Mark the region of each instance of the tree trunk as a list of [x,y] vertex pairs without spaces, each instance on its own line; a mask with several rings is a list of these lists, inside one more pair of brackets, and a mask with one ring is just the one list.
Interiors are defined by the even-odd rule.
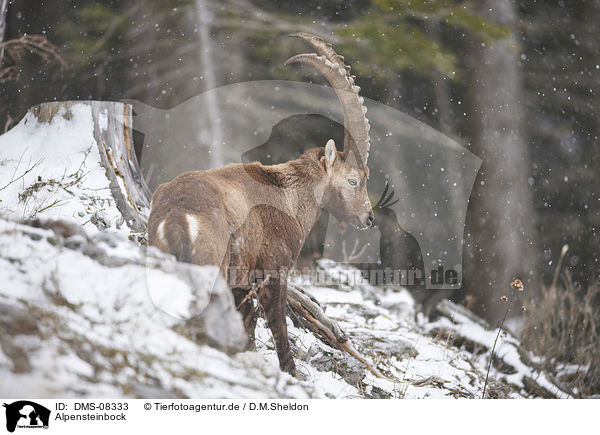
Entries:
[[[518,46],[512,31],[509,37],[487,43],[477,39],[469,49],[470,53],[466,60],[468,68],[469,132],[471,139],[471,151],[484,160],[471,197],[468,225],[472,238],[467,248],[468,254],[464,260],[466,272],[465,281],[467,295],[472,297],[473,310],[493,324],[504,314],[505,307],[500,298],[509,292],[511,281],[516,278],[526,281],[532,277],[537,265],[536,252],[532,244],[535,240],[532,196],[529,185],[530,161],[521,124],[523,110],[521,106],[522,95],[521,74],[518,64]],[[482,17],[513,29],[516,19],[515,5],[512,0],[483,0],[477,4]]]
[[[215,89],[217,86],[210,31],[214,10],[211,10],[211,3],[204,0],[196,0],[196,7],[198,31],[199,37],[201,66],[206,85],[205,89],[209,91]],[[214,92],[207,93],[207,103],[206,112],[208,116],[208,122],[210,129],[210,138],[209,147],[212,166],[214,168],[223,166],[225,162],[222,151],[222,144],[221,117],[219,103]]]
[[[598,25],[600,18],[600,3],[596,1],[594,2],[586,2],[583,26],[583,31],[590,35],[597,34]],[[591,111],[593,118],[591,136],[593,141],[597,144],[600,139],[600,92],[596,88],[592,95],[589,96],[589,102],[592,107],[588,106],[589,109],[582,109]],[[588,220],[588,227],[598,226],[598,217],[600,214],[598,211],[598,204],[592,209],[597,212],[587,214]],[[588,45],[588,53],[597,53],[597,38],[585,38],[585,44]],[[588,68],[591,70],[598,67],[597,63],[598,59],[597,56],[588,56]],[[600,192],[600,177],[595,176],[595,185],[591,188],[596,192]],[[597,159],[599,154],[597,150],[592,156]],[[595,258],[595,252],[590,258]]]
[[[6,30],[7,10],[8,4],[8,0],[0,0],[0,42],[4,41]],[[4,51],[3,47],[0,51],[0,67],[2,66],[4,55]]]
[[[0,91],[0,132],[6,132],[9,127],[11,119],[7,109],[1,106],[6,106],[7,99],[3,92]],[[7,10],[8,4],[8,0],[0,0],[0,43],[4,41],[6,32]],[[0,71],[2,71],[2,67],[4,58],[4,48],[0,48]],[[5,122],[5,117],[7,118]]]
[[[448,83],[448,79],[443,72],[436,68],[431,71],[431,79],[434,90],[435,106],[438,111],[438,122],[437,129],[448,135],[455,134],[455,126],[452,121],[451,112],[451,105],[449,88]],[[428,36],[437,43],[442,44],[442,39],[440,33],[440,23],[436,20],[428,20],[426,26]]]

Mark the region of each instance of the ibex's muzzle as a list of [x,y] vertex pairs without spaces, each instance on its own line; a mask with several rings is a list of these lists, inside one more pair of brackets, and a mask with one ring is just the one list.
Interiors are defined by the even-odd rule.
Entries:
[[374,214],[372,210],[370,210],[370,211],[361,215],[356,218],[357,219],[356,226],[359,229],[365,229],[369,228],[373,225],[374,219]]

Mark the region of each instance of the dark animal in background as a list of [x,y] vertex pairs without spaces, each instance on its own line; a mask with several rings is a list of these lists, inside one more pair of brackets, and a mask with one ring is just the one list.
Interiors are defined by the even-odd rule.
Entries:
[[416,270],[421,271],[421,277],[423,277],[424,269],[422,254],[417,240],[409,233],[402,228],[394,211],[391,207],[399,202],[399,198],[394,199],[395,194],[393,190],[388,194],[389,184],[387,181],[384,190],[378,202],[375,206],[375,220],[374,224],[380,231],[380,252],[381,266],[384,268],[388,267],[393,269],[410,270]]
[[287,294],[285,277],[288,270],[294,266],[306,237],[324,209],[341,221],[365,229],[373,224],[373,214],[367,192],[369,136],[369,125],[362,99],[347,66],[331,46],[316,36],[302,33],[293,35],[306,41],[319,53],[301,54],[288,59],[285,64],[296,62],[312,65],[329,81],[339,98],[344,114],[344,151],[337,151],[332,139],[324,147],[310,149],[296,159],[285,163],[269,166],[258,163],[233,164],[214,170],[187,172],[158,187],[153,196],[148,228],[149,243],[187,263],[218,265],[232,287],[236,301],[245,319],[246,328],[252,343],[256,315],[253,301],[243,298],[249,290],[253,272],[262,271],[262,276],[269,275],[258,295],[274,338],[281,369],[295,374],[295,365],[288,338],[286,320]]
[[395,194],[393,190],[389,193],[389,184],[387,181],[384,190],[378,202],[374,207],[375,213],[374,226],[380,230],[380,256],[381,264],[376,267],[380,270],[400,270],[405,271],[409,274],[414,273],[423,280],[420,284],[416,280],[414,284],[409,283],[406,287],[411,293],[417,304],[420,311],[431,318],[436,317],[438,313],[436,307],[441,300],[454,298],[458,295],[456,290],[436,290],[426,289],[424,282],[424,259],[418,242],[415,237],[403,229],[392,206],[400,202],[399,198],[394,199]]

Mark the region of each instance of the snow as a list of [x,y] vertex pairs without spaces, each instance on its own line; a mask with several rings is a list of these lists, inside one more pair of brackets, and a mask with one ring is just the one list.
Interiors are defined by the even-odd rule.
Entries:
[[[111,230],[127,233],[127,229],[122,226],[123,219],[117,209],[109,187],[105,171],[100,162],[99,150],[93,135],[93,124],[91,107],[82,103],[73,106],[68,117],[64,109],[47,123],[40,122],[30,111],[18,125],[0,137],[0,213],[13,215],[21,219],[46,218],[65,219],[79,223],[86,231],[97,232],[98,228],[91,221],[94,212],[112,217],[109,226]],[[108,122],[106,119],[99,124],[103,125]]]
[[[215,296],[235,314],[231,295],[219,279],[217,268],[179,265],[173,257],[131,241],[129,231],[115,205],[93,136],[91,112],[84,103],[73,106],[71,119],[56,115],[50,123],[40,123],[29,113],[20,124],[0,138],[0,277],[0,326],[9,332],[0,337],[0,397],[73,397],[314,398],[432,398],[481,397],[492,345],[497,332],[461,308],[448,303],[441,317],[432,323],[419,312],[409,291],[372,286],[347,266],[322,259],[317,268],[327,278],[314,283],[309,276],[296,275],[291,283],[314,296],[329,317],[338,323],[354,348],[386,377],[379,379],[355,359],[325,343],[288,319],[290,341],[297,357],[298,379],[280,371],[272,337],[263,319],[259,319],[256,334],[257,350],[233,353],[189,334],[188,321],[196,316],[206,316]],[[496,357],[487,387],[497,397],[536,397],[539,389],[558,397],[566,397],[520,348],[518,339],[503,331],[496,349]],[[33,218],[63,220],[82,230],[64,238],[50,229],[37,228],[22,220]],[[216,314],[214,320],[226,331],[242,324]],[[108,229],[92,223],[92,217],[104,214]],[[99,126],[105,129],[108,121],[100,114]]]
[[[144,264],[106,267],[81,252],[52,244],[48,239],[32,240],[27,227],[10,221],[0,220],[0,271],[11,285],[0,288],[0,301],[16,310],[24,310],[35,314],[42,337],[30,336],[30,343],[25,343],[22,338],[11,337],[26,349],[32,369],[28,376],[35,375],[36,382],[29,383],[31,390],[23,389],[21,375],[12,372],[2,377],[0,388],[3,397],[14,395],[49,396],[58,391],[63,395],[115,396],[129,395],[125,390],[138,383],[146,384],[148,379],[154,379],[166,392],[175,389],[190,397],[262,397],[264,389],[271,391],[266,397],[279,397],[274,386],[277,377],[257,376],[257,371],[268,373],[278,371],[276,364],[263,369],[264,361],[248,362],[204,345],[198,345],[173,330],[180,323],[178,319],[159,310],[149,296],[145,276],[149,273],[160,273],[165,287],[172,290],[171,299],[178,301],[181,317],[191,318],[188,301],[192,290],[176,277],[154,270],[146,270]],[[13,367],[3,357],[0,372],[12,371]],[[293,397],[308,397],[301,387],[288,394]],[[131,250],[140,249],[131,242]]]

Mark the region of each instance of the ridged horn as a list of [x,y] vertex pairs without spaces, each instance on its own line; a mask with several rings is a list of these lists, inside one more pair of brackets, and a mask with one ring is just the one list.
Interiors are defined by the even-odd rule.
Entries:
[[345,130],[344,139],[344,151],[351,164],[361,168],[366,166],[370,144],[369,132],[370,126],[366,114],[367,110],[363,103],[363,98],[359,96],[360,89],[354,82],[354,77],[350,75],[350,67],[344,63],[344,58],[335,52],[331,44],[327,43],[317,36],[306,33],[294,33],[289,36],[300,38],[308,42],[318,53],[299,54],[288,59],[284,64],[297,63],[305,63],[314,66],[327,80],[334,89],[342,106]]

